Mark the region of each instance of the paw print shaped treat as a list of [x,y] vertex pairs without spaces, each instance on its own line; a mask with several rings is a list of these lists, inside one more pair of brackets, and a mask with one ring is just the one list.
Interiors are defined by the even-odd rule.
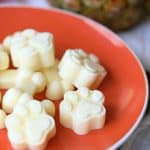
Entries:
[[103,93],[97,90],[89,90],[88,88],[82,87],[76,91],[72,91],[66,92],[64,96],[64,100],[60,103],[59,111],[60,115],[60,122],[64,127],[72,129],[76,134],[81,134],[79,135],[87,134],[90,130],[95,129],[99,129],[103,127],[105,122],[105,118],[106,112],[105,108],[103,105],[104,100],[104,96]]
[[2,102],[2,106],[3,110],[7,113],[12,113],[14,108],[17,103],[20,104],[24,104],[33,99],[33,96],[27,93],[26,93],[19,89],[15,88],[11,88],[7,90],[3,97]]
[[9,65],[9,57],[7,52],[5,51],[3,46],[1,44],[0,47],[0,71],[3,70],[4,70],[8,69]]
[[40,102],[32,100],[27,103],[23,105],[21,104],[17,104],[14,109],[13,113],[7,116],[5,121],[6,127],[8,131],[8,137],[11,143],[12,147],[16,150],[28,149],[29,150],[44,150],[46,147],[49,140],[55,135],[56,131],[55,122],[53,118],[54,117],[52,117],[46,113]]
[[41,68],[49,67],[53,65],[55,59],[54,54],[54,49],[53,36],[51,33],[45,32],[37,32],[36,30],[30,29],[25,29],[25,30],[18,32],[14,33],[13,35],[9,36],[4,39],[3,44],[6,50],[9,51],[12,59],[13,65],[16,67],[28,68],[33,70],[36,71],[40,69]]
[[[22,90],[15,88],[10,88],[10,90],[9,88],[5,94],[4,94],[2,102],[2,106],[3,110],[7,113],[12,113],[14,109],[14,107],[18,104],[23,104],[21,105],[28,103],[28,102],[33,100],[33,96],[30,94],[22,91]],[[52,116],[56,115],[55,114],[55,107],[53,103],[49,100],[46,99],[41,101],[40,102],[42,106],[45,110],[46,113]]]
[[46,79],[43,73],[39,72],[35,72],[29,69],[21,69],[21,67],[18,71],[16,83],[16,87],[21,89],[22,90],[31,94],[42,92],[45,88],[46,84]]
[[58,71],[58,65],[59,61],[57,60],[56,59],[54,66],[50,68],[44,69],[43,72],[45,76],[47,79],[47,84],[46,95],[49,99],[54,100],[61,100],[59,99],[63,98],[65,92],[69,90],[73,90],[73,88],[72,84],[65,80],[64,80],[59,76]]
[[59,75],[65,80],[71,83],[76,87],[78,88],[81,87],[87,87],[91,89],[96,89],[102,81],[106,75],[106,71],[103,66],[99,64],[99,60],[98,59],[95,55],[91,54],[86,54],[83,50],[79,49],[71,50],[70,49],[66,51],[60,62],[59,67]]

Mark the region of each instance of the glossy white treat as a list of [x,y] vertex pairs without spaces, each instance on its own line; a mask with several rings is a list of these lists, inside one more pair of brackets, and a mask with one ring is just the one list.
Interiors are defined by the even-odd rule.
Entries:
[[78,88],[81,87],[87,87],[91,89],[96,89],[102,81],[106,75],[106,71],[104,67],[101,65],[100,64],[98,59],[95,55],[91,54],[86,54],[83,50],[79,49],[67,49],[63,57],[60,62],[59,67],[59,75],[65,80],[71,83],[76,87]]
[[26,29],[24,30],[19,32],[15,32],[13,35],[9,36],[4,39],[3,44],[6,50],[10,53],[12,60],[14,66],[17,67],[27,68],[31,69],[35,71],[40,69],[41,68],[49,67],[53,65],[55,59],[54,54],[55,53],[53,40],[53,36],[51,33],[45,32],[39,32],[35,30],[31,29]]
[[31,150],[44,150],[46,147],[49,140],[55,135],[56,131],[55,122],[53,118],[54,117],[52,117],[46,113],[41,103],[37,101],[33,100],[25,104],[17,104],[14,109],[13,113],[7,116],[5,121],[7,130],[8,130],[8,137],[12,146],[14,149],[15,150],[22,150],[26,149]]
[[61,100],[59,99],[63,98],[65,92],[69,90],[72,90],[73,88],[72,84],[61,78],[58,73],[58,67],[57,69],[59,61],[57,61],[59,60],[55,61],[55,63],[53,67],[45,69],[43,69],[43,72],[45,76],[47,79],[47,84],[46,95],[49,99],[54,100]]
[[64,96],[64,100],[60,103],[59,111],[60,115],[60,122],[64,127],[72,129],[76,134],[80,134],[81,135],[86,134],[91,130],[95,129],[99,129],[103,127],[105,122],[105,118],[106,112],[104,105],[103,107],[104,98],[105,100],[103,93],[97,90],[89,90],[88,88],[82,87],[76,91],[72,91],[66,92]]
[[0,71],[3,70],[4,70],[8,69],[9,65],[9,57],[7,52],[5,51],[3,46],[1,44],[0,47]]
[[45,89],[46,83],[46,79],[43,73],[39,72],[35,72],[29,69],[19,69],[18,71],[16,83],[16,87],[28,93],[32,94],[36,93],[41,92]]
[[[23,104],[21,105],[28,103],[28,102],[33,100],[33,96],[30,94],[22,91],[22,90],[16,88],[12,88],[8,90],[7,90],[3,97],[2,103],[2,107],[4,111],[8,113],[12,113],[14,109],[14,107],[18,104]],[[40,102],[42,106],[45,110],[46,113],[52,116],[56,115],[55,114],[55,107],[53,103],[49,100],[47,99],[46,101],[46,99],[41,101]]]
[[9,89],[8,89],[3,97],[2,103],[2,107],[4,111],[8,113],[12,113],[14,108],[17,103],[24,104],[33,99],[32,95],[29,94],[22,91],[22,90],[15,88],[11,88]]
[[46,99],[44,100],[42,100],[41,103],[47,114],[51,115],[52,116],[56,115],[55,114],[55,107],[53,103],[54,102],[49,101],[51,100]]
[[17,71],[16,69],[10,69],[6,70],[0,71],[0,89],[6,89],[14,87],[16,83]]
[[2,95],[0,91],[0,106],[2,101]]
[[5,127],[5,122],[6,114],[1,108],[0,111],[0,129],[6,128]]
[[2,41],[4,42],[2,43],[6,52],[10,53],[10,48],[12,37],[10,36],[9,36],[5,37],[6,38]]

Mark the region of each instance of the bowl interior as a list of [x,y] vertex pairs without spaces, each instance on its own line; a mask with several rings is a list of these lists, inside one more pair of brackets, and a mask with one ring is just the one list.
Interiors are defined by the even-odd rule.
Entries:
[[[105,104],[107,111],[107,115],[105,127],[103,129],[95,130],[91,131],[89,134],[82,136],[77,135],[70,130],[63,127],[59,124],[58,109],[58,102],[56,102],[57,109],[57,113],[55,119],[58,121],[56,122],[57,128],[57,133],[55,137],[49,142],[47,149],[56,150],[60,149],[63,150],[77,150],[81,149],[84,150],[88,150],[105,149],[111,146],[124,137],[134,125],[138,119],[141,113],[146,102],[146,81],[142,70],[140,65],[132,54],[122,41],[121,41],[114,35],[101,26],[95,27],[91,21],[87,21],[84,19],[72,16],[60,11],[51,9],[51,11],[39,9],[27,8],[0,8],[0,18],[1,22],[0,35],[0,41],[2,41],[5,36],[19,30],[26,28],[33,28],[39,31],[48,31],[53,33],[55,38],[56,51],[56,55],[61,58],[66,48],[80,48],[84,49],[88,53],[94,53],[99,57],[101,62],[105,67],[108,72],[108,75],[100,86],[99,89],[103,91],[106,98]],[[6,134],[6,130],[0,130],[0,149],[8,150],[12,149],[9,142]],[[44,94],[39,96],[44,97]]]

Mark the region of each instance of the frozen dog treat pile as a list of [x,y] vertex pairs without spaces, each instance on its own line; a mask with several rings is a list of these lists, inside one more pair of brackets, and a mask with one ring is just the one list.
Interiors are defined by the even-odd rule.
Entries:
[[[51,138],[55,136],[56,132],[55,119],[54,121],[55,113],[55,105],[51,100],[55,101],[63,99],[59,106],[59,116],[61,125],[72,130],[77,134],[83,135],[94,129],[99,129],[103,127],[105,122],[106,111],[104,105],[103,105],[105,98],[102,92],[96,90],[106,75],[106,70],[100,63],[98,58],[93,54],[87,54],[81,49],[67,49],[61,59],[59,61],[55,56],[55,50],[53,34],[48,32],[39,32],[33,29],[25,29],[25,30],[16,32],[13,34],[6,37],[0,45],[0,89],[8,90],[2,95],[0,91],[0,103],[2,107],[0,110],[0,129],[6,128],[7,130],[8,137],[12,146],[16,150],[24,149],[35,150],[44,150]],[[44,99],[40,101],[34,98],[35,94],[45,92],[45,96],[49,99]]]

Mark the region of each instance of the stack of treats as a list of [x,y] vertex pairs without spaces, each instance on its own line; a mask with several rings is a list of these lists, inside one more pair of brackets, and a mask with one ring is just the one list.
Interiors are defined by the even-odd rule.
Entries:
[[[72,130],[77,134],[82,135],[86,134],[93,129],[99,129],[103,127],[105,122],[106,110],[103,104],[104,104],[105,97],[101,91],[96,90],[107,74],[105,68],[100,63],[98,58],[93,54],[87,54],[81,49],[67,49],[60,61],[55,56],[55,50],[53,34],[48,32],[39,32],[33,29],[26,29],[8,36],[5,38],[0,46],[0,89],[8,89],[4,94],[0,93],[0,100],[2,108],[0,111],[0,129],[6,128],[7,130],[8,137],[12,146],[16,150],[23,150],[27,149],[32,150],[44,150],[51,138],[55,137],[56,131],[56,127],[54,118],[55,114],[55,106],[52,101],[64,99],[60,102],[59,109],[59,116],[61,125]],[[34,98],[35,94],[40,93],[45,91],[46,98],[40,101]]]

